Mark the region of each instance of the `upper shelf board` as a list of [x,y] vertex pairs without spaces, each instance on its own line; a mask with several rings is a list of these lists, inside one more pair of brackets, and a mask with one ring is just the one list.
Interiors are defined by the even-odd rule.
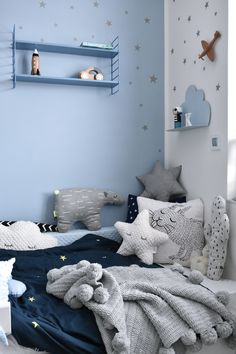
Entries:
[[16,49],[21,50],[32,50],[36,49],[42,52],[48,52],[66,54],[70,54],[88,56],[100,57],[109,58],[114,58],[117,54],[118,56],[118,50],[102,49],[98,48],[80,47],[61,45],[36,42],[32,42],[16,40]]

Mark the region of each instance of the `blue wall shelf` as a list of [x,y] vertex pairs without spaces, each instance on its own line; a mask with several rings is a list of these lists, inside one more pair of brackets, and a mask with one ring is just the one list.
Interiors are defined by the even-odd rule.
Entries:
[[[17,82],[26,82],[67,85],[84,86],[106,88],[110,88],[112,95],[119,91],[119,39],[117,36],[112,43],[113,49],[107,49],[84,47],[79,47],[63,45],[45,43],[15,40],[15,27],[14,25],[12,37],[13,73],[13,88],[15,88]],[[42,52],[77,55],[82,56],[89,56],[111,59],[111,80],[85,80],[77,78],[63,77],[55,77],[43,76],[20,74],[16,74],[15,58],[16,54],[16,50],[33,50],[36,48]]]

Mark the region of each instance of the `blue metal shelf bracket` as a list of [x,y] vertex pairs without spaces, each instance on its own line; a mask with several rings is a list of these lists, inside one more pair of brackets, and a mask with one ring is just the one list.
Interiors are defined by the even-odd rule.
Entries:
[[[115,57],[111,58],[111,81],[115,81],[115,80],[119,82],[119,37],[117,36],[112,42],[113,49],[117,51],[117,55]],[[116,86],[111,88],[111,95],[113,95],[118,92],[119,92],[119,84]]]
[[13,84],[13,88],[15,88],[16,84],[16,77],[15,62],[16,52],[16,48],[15,31],[15,26],[14,24],[12,35],[12,63],[13,71],[12,76]]

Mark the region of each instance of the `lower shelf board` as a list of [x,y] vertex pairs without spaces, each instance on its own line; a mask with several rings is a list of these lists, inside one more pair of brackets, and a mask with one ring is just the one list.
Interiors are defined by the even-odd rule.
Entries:
[[77,78],[68,78],[52,77],[46,76],[28,75],[22,74],[20,75],[16,75],[15,77],[15,81],[22,82],[28,82],[39,83],[67,85],[84,86],[100,87],[107,88],[112,88],[116,87],[119,83],[118,81],[114,81],[100,80],[102,81],[94,80],[85,80]]

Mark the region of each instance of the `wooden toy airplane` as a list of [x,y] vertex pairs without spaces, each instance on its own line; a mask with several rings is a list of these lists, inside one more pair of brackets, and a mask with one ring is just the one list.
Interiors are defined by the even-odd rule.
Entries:
[[204,56],[207,55],[208,58],[212,61],[214,61],[215,57],[215,53],[213,47],[215,43],[216,40],[221,37],[221,35],[219,31],[216,31],[214,34],[214,38],[208,43],[207,41],[203,40],[201,42],[203,48],[203,52],[200,54],[199,54],[198,58],[204,60]]

